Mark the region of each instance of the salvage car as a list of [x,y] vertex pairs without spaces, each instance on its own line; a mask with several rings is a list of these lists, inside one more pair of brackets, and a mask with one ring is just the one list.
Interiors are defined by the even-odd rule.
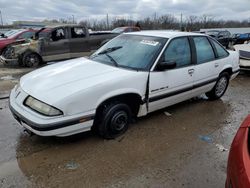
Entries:
[[250,33],[245,33],[243,34],[236,34],[234,38],[232,38],[233,44],[243,44],[248,41],[250,41]]
[[9,64],[12,62],[18,62],[20,66],[33,67],[46,62],[62,60],[85,56],[89,55],[99,48],[103,43],[115,37],[118,34],[106,33],[93,33],[89,34],[87,27],[76,25],[59,25],[57,26],[49,26],[41,29],[35,34],[34,38],[28,41],[23,41],[23,43],[13,44],[9,46],[6,53],[0,57],[0,62],[5,64]]
[[12,44],[14,42],[19,41],[23,41],[32,37],[36,31],[31,29],[18,29],[14,30],[11,30],[5,33],[6,34],[1,34],[2,37],[0,39],[0,54],[4,53],[7,49],[8,45]]
[[221,31],[222,30],[210,30],[206,32],[206,34],[214,38],[224,46],[227,48],[229,47],[229,44],[232,39],[231,37],[231,33],[229,31],[225,30]]
[[250,124],[250,115],[248,115],[238,130],[231,145],[230,154],[229,152],[227,171],[226,188],[249,188],[250,186],[250,154],[249,156],[250,150],[249,151],[250,147],[249,148],[250,142],[250,136],[249,132]]
[[240,69],[243,71],[250,71],[250,42],[248,43],[235,45],[234,44],[233,49],[239,52],[240,60]]
[[149,113],[205,93],[212,100],[218,99],[223,96],[229,84],[229,80],[235,78],[239,70],[239,54],[235,51],[227,51],[217,41],[210,37],[202,34],[164,31],[143,31],[143,32],[123,34],[108,42],[88,58],[78,58],[41,68],[22,77],[19,84],[10,93],[10,109],[17,121],[21,123],[26,129],[38,135],[45,136],[66,136],[94,129],[105,138],[114,138],[124,133],[128,128],[131,119],[147,115]]

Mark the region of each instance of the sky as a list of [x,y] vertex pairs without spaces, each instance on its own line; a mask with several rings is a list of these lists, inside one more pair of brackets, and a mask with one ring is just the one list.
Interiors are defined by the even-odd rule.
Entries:
[[178,18],[179,18],[182,13],[184,18],[191,15],[201,16],[202,15],[209,15],[214,17],[214,19],[235,20],[243,20],[250,19],[250,0],[63,0],[38,0],[40,1],[32,0],[0,0],[0,11],[2,12],[3,22],[6,23],[12,23],[12,21],[41,21],[45,19],[74,19],[78,21],[89,19],[105,19],[107,14],[109,14],[110,19],[120,18],[124,18],[136,20],[155,15],[160,16],[166,14],[172,14]]

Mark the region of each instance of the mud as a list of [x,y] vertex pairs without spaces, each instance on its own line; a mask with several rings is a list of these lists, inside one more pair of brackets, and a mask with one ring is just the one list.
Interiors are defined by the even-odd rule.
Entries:
[[[202,96],[156,112],[133,123],[125,135],[114,140],[103,140],[91,132],[64,138],[45,137],[31,136],[24,132],[22,128],[12,117],[8,108],[8,100],[0,100],[0,187],[140,187],[171,187],[175,188],[184,187],[196,188],[224,187],[225,180],[228,151],[221,151],[216,143],[228,149],[236,132],[242,121],[250,111],[250,76],[244,73],[232,81],[226,93],[221,100],[209,101]],[[211,138],[211,142],[203,141],[200,136],[206,136]]]

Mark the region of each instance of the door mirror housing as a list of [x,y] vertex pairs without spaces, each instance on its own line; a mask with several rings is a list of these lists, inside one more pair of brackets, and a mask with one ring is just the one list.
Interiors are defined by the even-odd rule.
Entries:
[[161,61],[157,66],[157,70],[162,71],[169,69],[173,69],[176,68],[176,61],[175,61],[169,60],[171,61]]

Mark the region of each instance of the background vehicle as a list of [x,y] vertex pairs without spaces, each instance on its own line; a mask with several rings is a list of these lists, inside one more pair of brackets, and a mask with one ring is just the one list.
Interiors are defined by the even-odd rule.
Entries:
[[233,48],[237,51],[239,52],[240,60],[240,66],[241,70],[246,71],[250,71],[250,41],[249,43],[243,44],[234,45]]
[[233,39],[232,37],[233,44],[242,44],[247,41],[250,41],[250,33],[246,33],[242,34],[238,34],[234,35]]
[[249,114],[241,125],[232,143],[230,151],[228,160],[227,173],[226,188],[249,188],[250,186],[250,146],[249,148],[250,142],[250,134],[249,130],[250,126],[250,116]]
[[0,57],[0,62],[7,63],[14,61],[18,61],[20,66],[25,66],[29,67],[36,66],[44,62],[55,61],[85,56],[89,55],[101,46],[103,42],[109,40],[118,35],[113,33],[93,33],[89,34],[87,27],[76,25],[60,25],[58,26],[54,26],[43,28],[34,34],[35,36],[34,40],[25,41],[21,44],[17,44],[13,43],[6,51],[8,51]]
[[122,34],[107,43],[88,58],[78,58],[45,67],[32,72],[21,78],[20,84],[13,89],[10,96],[10,108],[17,120],[23,122],[23,126],[36,134],[44,136],[66,136],[96,128],[99,134],[105,138],[114,138],[124,133],[128,128],[131,118],[144,116],[149,113],[205,93],[212,100],[218,99],[223,96],[227,89],[230,80],[236,77],[239,71],[238,52],[225,50],[217,41],[206,35],[193,33],[158,31],[141,31],[143,32]]
[[125,27],[120,27],[116,28],[111,31],[113,33],[122,33],[133,32],[140,31],[140,28],[139,27],[131,26],[123,26]]
[[229,44],[229,43],[231,40],[231,36],[230,32],[226,30],[222,31],[218,30],[210,30],[206,32],[206,34],[214,38],[224,46],[227,48],[228,48]]
[[11,30],[7,32],[4,34],[2,34],[2,37],[0,39],[0,55],[5,51],[7,46],[12,43],[18,41],[24,41],[25,39],[29,39],[33,36],[36,31],[35,30],[27,29],[29,30],[24,29],[20,29],[18,30]]

